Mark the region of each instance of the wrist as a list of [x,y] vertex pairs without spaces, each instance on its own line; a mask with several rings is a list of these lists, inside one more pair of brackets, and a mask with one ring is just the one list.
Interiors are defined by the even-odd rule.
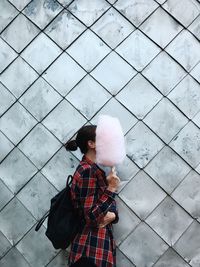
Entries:
[[116,190],[114,187],[108,186],[107,189],[108,190],[112,192],[115,192]]

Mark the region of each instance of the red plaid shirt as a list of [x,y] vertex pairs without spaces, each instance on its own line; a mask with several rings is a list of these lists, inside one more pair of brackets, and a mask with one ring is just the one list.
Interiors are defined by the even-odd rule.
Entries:
[[[82,255],[83,257],[83,251],[97,267],[116,267],[116,245],[113,236],[113,223],[117,223],[119,219],[115,198],[116,193],[110,191],[106,188],[108,186],[105,173],[97,164],[93,162],[84,155],[74,174],[71,189],[71,196],[73,200],[74,208],[82,209],[84,213],[85,224],[80,231],[75,237],[71,245],[68,261],[69,265],[77,261]],[[116,219],[109,224],[102,228],[98,227],[99,223],[109,210],[116,213]]]

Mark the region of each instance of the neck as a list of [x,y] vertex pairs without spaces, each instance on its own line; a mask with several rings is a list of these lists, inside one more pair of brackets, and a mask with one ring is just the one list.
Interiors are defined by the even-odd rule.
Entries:
[[96,154],[95,150],[88,150],[88,152],[84,155],[91,160],[91,161],[96,162]]

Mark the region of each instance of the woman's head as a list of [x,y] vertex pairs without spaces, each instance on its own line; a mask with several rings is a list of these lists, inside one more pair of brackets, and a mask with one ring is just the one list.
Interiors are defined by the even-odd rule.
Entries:
[[79,147],[81,151],[83,154],[87,153],[90,148],[94,148],[94,144],[96,136],[96,125],[88,125],[80,128],[76,136],[76,138],[77,139],[68,141],[65,145],[66,150],[75,151]]

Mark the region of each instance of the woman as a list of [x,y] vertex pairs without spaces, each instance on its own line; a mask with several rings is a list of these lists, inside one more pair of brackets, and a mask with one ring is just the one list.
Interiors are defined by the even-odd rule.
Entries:
[[85,222],[81,227],[71,244],[70,255],[69,253],[68,263],[70,267],[76,267],[80,266],[87,267],[116,267],[116,246],[112,231],[112,223],[117,223],[119,219],[116,204],[115,197],[120,181],[116,174],[111,172],[106,178],[105,172],[95,163],[96,159],[95,142],[96,130],[96,126],[92,125],[88,126],[83,126],[78,132],[75,140],[68,141],[65,146],[67,150],[75,151],[79,147],[83,155],[82,159],[79,164],[74,174],[71,189],[71,195],[73,202],[74,208],[80,210],[80,221],[83,217]]

